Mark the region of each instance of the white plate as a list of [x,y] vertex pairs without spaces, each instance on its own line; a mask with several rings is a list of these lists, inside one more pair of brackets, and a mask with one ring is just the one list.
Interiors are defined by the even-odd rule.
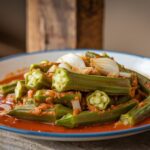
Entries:
[[[115,138],[132,135],[146,131],[150,129],[150,125],[142,125],[142,126],[129,129],[113,131],[105,132],[84,133],[55,133],[42,132],[25,130],[18,129],[5,126],[0,126],[0,129],[9,131],[14,132],[23,136],[31,138],[42,139],[50,140],[65,141],[84,141],[97,140],[101,140]],[[23,69],[21,68],[27,67],[32,63],[37,63],[43,60],[49,60],[54,61],[59,57],[67,53],[85,53],[85,50],[73,50],[70,49],[66,50],[55,50],[45,51],[33,53],[28,54],[28,53],[11,56],[0,59],[0,69],[1,67],[0,75],[0,79],[2,79],[5,75],[18,69]],[[135,70],[144,75],[149,76],[150,76],[150,58],[148,58],[136,55],[130,54],[111,51],[104,51],[106,52],[111,56],[113,56],[119,63],[124,65],[129,68]],[[96,52],[102,52],[99,50],[92,50]]]

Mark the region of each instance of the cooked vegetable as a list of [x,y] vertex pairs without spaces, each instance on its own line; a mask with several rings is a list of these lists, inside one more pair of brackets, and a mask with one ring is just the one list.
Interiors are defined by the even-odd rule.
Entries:
[[37,90],[34,96],[35,100],[38,102],[42,103],[43,102],[52,102],[57,104],[57,103],[65,105],[71,107],[72,103],[71,105],[71,101],[75,99],[75,98],[79,98],[77,99],[81,100],[81,93],[79,92],[65,92],[61,93],[55,92],[57,91],[42,89],[44,90]]
[[52,81],[52,87],[56,89],[59,92],[71,90],[88,91],[100,90],[105,92],[109,94],[122,95],[122,94],[127,95],[130,93],[131,88],[130,81],[129,79],[115,78],[102,76],[94,75],[86,75],[74,73],[68,71],[62,68],[58,68],[53,76]]
[[94,52],[88,51],[87,51],[85,55],[86,57],[93,58],[99,58],[100,56],[100,55]]
[[130,100],[131,100],[131,96],[127,95],[123,96],[120,96],[118,97],[116,102],[115,103],[116,105],[124,103]]
[[39,64],[31,64],[30,67],[31,72],[33,69],[39,69],[43,72],[47,72],[52,65],[56,65],[57,63],[47,61],[43,61]]
[[138,106],[137,106],[132,109],[127,113],[122,115],[120,121],[121,119],[121,122],[125,125],[130,125],[132,126],[149,117],[150,117],[150,96],[145,99],[145,100],[138,104]]
[[25,93],[26,95],[27,89],[25,85],[25,81],[18,81],[16,86],[15,89],[15,96],[16,100],[18,100],[22,98],[23,95],[24,97]]
[[25,74],[25,84],[28,89],[37,89],[46,88],[50,88],[51,86],[51,79],[47,78],[44,73],[41,72],[40,69],[35,69],[37,70],[33,70]]
[[120,120],[123,124],[132,126],[137,124],[146,118],[150,117],[150,79],[134,71],[127,69],[118,63],[111,57],[106,54],[99,54],[88,51],[85,55],[67,54],[59,58],[57,62],[43,61],[38,64],[31,64],[28,72],[24,76],[24,80],[19,80],[11,82],[7,84],[0,85],[0,111],[1,115],[10,115],[17,118],[42,122],[51,123],[55,125],[62,126],[70,128],[74,128],[79,126],[95,124],[100,124],[112,122]]
[[6,84],[0,85],[0,93],[4,94],[5,95],[9,93],[13,93],[17,84],[18,81],[13,81],[11,82]]
[[75,54],[69,53],[71,54],[67,54],[61,57],[57,60],[59,63],[66,63],[71,66],[79,69],[84,69],[82,68],[86,67],[84,62],[81,57]]
[[120,65],[121,67],[119,68],[123,71],[127,71],[125,72],[136,74],[138,79],[139,84],[143,91],[147,93],[148,94],[150,94],[150,79],[145,76],[144,76],[141,74],[137,72],[126,68]]
[[128,103],[122,104],[113,109],[103,112],[100,113],[96,112],[85,111],[80,113],[79,115],[75,115],[75,116],[71,114],[68,114],[63,117],[60,119],[56,121],[56,125],[62,126],[70,128],[74,128],[82,125],[87,125],[97,123],[103,123],[115,121],[119,118],[121,114],[125,113],[135,106],[136,104],[137,106],[137,102],[133,100],[129,101]]
[[118,76],[119,74],[119,68],[116,62],[113,60],[109,58],[105,58],[106,57],[102,58],[94,58],[90,60],[91,62],[91,66],[95,67],[96,69],[100,71],[101,74],[106,75],[113,75]]
[[55,105],[54,108],[50,109],[43,110],[40,114],[38,114],[34,113],[34,109],[36,109],[36,106],[33,104],[29,104],[27,105],[17,106],[12,110],[8,112],[8,114],[16,117],[22,119],[32,120],[36,121],[45,122],[55,122],[56,119],[61,117],[67,114],[68,113],[72,113],[72,110],[71,109],[64,106],[60,104]]
[[102,91],[97,90],[91,94],[87,97],[87,103],[89,107],[89,110],[92,106],[92,109],[97,110],[105,110],[110,103],[110,99],[108,95],[104,92]]

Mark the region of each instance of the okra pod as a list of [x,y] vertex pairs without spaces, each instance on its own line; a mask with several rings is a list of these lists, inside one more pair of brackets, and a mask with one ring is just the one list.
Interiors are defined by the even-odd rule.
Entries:
[[81,93],[79,92],[63,92],[61,93],[51,90],[42,89],[42,90],[35,91],[37,92],[34,94],[34,98],[37,102],[41,103],[50,101],[56,104],[61,104],[71,107],[71,101],[75,99],[75,98],[79,98],[77,99],[81,100]]
[[127,95],[123,96],[119,96],[117,100],[115,102],[116,105],[122,104],[130,100],[131,100],[131,96]]
[[132,88],[131,89],[130,79],[125,78],[127,79],[109,77],[94,75],[77,74],[77,73],[70,72],[62,68],[58,68],[55,72],[52,79],[52,87],[56,89],[59,92],[71,90],[86,91],[91,91],[100,90],[106,92],[107,94],[118,95],[129,95]]
[[92,58],[99,58],[101,56],[98,54],[94,52],[88,51],[85,53],[86,58],[87,57]]
[[90,109],[91,106],[95,108],[93,109],[100,110],[105,110],[110,103],[110,99],[108,95],[104,92],[102,91],[97,90],[91,94],[87,96],[86,101],[87,99],[87,103]]
[[64,106],[60,104],[55,105],[53,108],[45,110],[40,114],[35,114],[31,112],[37,107],[33,104],[28,104],[20,106],[15,106],[15,108],[9,112],[8,113],[9,115],[14,116],[21,119],[31,120],[35,121],[46,122],[55,122],[55,120],[60,118],[65,115],[69,113],[72,113],[72,110],[71,109]]
[[125,114],[122,115],[120,119],[121,121],[124,125],[128,125],[133,126],[145,119],[149,117],[150,117],[150,96],[148,96],[145,100],[140,103],[139,104],[139,105],[135,107]]
[[15,106],[15,108],[8,113],[9,115],[14,116],[20,119],[32,120],[33,121],[48,122],[54,122],[55,120],[55,115],[52,113],[46,113],[42,115],[37,115],[31,112],[35,109],[35,105],[23,105],[21,106]]
[[58,63],[46,61],[43,61],[39,64],[31,64],[30,67],[31,72],[33,69],[39,69],[43,72],[47,72],[51,66],[56,64]]
[[0,85],[0,93],[4,94],[5,95],[9,93],[13,93],[17,84],[18,80],[14,81],[11,82],[6,84]]
[[122,71],[126,71],[127,72],[136,74],[138,79],[139,84],[142,90],[148,94],[150,94],[150,79],[145,76],[144,76],[141,74],[137,72],[126,68],[120,65],[120,70]]
[[51,86],[51,79],[47,78],[44,73],[39,70],[41,69],[35,69],[37,70],[33,70],[25,74],[25,84],[28,89],[35,89],[50,88]]
[[101,124],[109,122],[112,122],[118,120],[121,115],[127,112],[135,106],[137,105],[137,101],[133,100],[130,101],[124,104],[119,105],[112,109],[102,112],[98,112],[84,111],[77,115],[68,114],[64,116],[60,119],[55,122],[56,125],[62,126],[70,128],[74,128],[83,125],[88,125],[97,123]]
[[61,104],[57,104],[53,107],[55,108],[50,109],[55,112],[56,118],[57,119],[59,119],[63,116],[69,113],[72,113],[72,109],[69,108],[64,106]]
[[16,86],[15,89],[15,96],[16,100],[20,100],[22,97],[23,96],[26,94],[27,90],[27,89],[25,85],[25,81],[18,81]]

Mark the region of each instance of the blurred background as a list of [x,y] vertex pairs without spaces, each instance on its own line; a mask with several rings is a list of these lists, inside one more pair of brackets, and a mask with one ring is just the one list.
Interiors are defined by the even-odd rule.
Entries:
[[79,48],[87,48],[106,49],[132,53],[146,56],[150,56],[150,10],[149,8],[150,4],[150,0],[81,0],[35,0],[0,0],[0,57],[23,52],[30,52],[47,49]]

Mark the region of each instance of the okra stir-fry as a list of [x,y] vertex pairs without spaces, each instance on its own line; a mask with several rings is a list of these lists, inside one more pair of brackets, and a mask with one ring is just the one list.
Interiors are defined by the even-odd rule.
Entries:
[[[75,128],[81,126],[91,125],[96,124],[100,125],[101,124],[115,122],[125,125],[133,126],[137,124],[150,116],[150,80],[146,77],[134,71],[128,69],[114,60],[115,59],[104,53],[97,53],[88,51],[84,54],[67,54],[61,57],[55,62],[43,61],[38,64],[31,64],[27,73],[24,74],[24,79],[12,81],[6,84],[0,85],[0,92],[3,102],[4,109],[0,111],[0,115],[9,115],[21,119],[43,122],[52,124],[58,126],[63,126],[67,128]],[[7,105],[9,102],[11,98],[11,105]]]

